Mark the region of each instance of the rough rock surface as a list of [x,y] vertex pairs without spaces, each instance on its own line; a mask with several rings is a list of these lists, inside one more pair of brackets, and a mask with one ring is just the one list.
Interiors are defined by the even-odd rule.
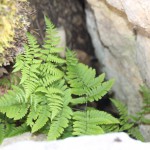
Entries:
[[[149,36],[150,22],[149,18],[150,10],[150,0],[142,0],[144,1],[136,0],[133,1],[129,0],[86,0],[87,3],[86,8],[86,15],[87,27],[90,34],[92,38],[93,44],[95,48],[96,54],[103,67],[102,71],[107,73],[108,78],[115,78],[116,82],[113,88],[115,92],[116,98],[121,100],[128,105],[129,112],[133,114],[140,110],[142,103],[142,97],[139,91],[140,85],[144,84],[149,85],[150,81],[150,40]],[[141,130],[146,139],[150,141],[150,126],[146,126],[142,125]]]
[[125,133],[111,133],[109,134],[100,135],[94,136],[89,136],[73,137],[62,140],[55,141],[49,142],[42,141],[36,142],[32,140],[28,140],[16,142],[12,144],[6,146],[2,146],[1,145],[0,150],[34,150],[32,149],[41,150],[93,150],[128,150],[134,150],[132,149],[139,150],[149,150],[150,144],[150,143],[143,143],[143,142],[132,139]]
[[83,0],[67,0],[63,1],[57,0],[29,0],[31,4],[32,7],[35,8],[36,12],[35,16],[32,17],[32,22],[30,27],[30,31],[34,33],[39,39],[40,42],[42,38],[43,40],[44,38],[45,27],[44,24],[44,19],[43,15],[45,15],[49,17],[54,24],[58,27],[64,28],[66,35],[66,46],[71,49],[79,49],[85,51],[90,55],[94,55],[94,53],[90,37],[86,29],[86,23],[85,18],[84,7],[82,3]]
[[127,16],[128,20],[135,25],[140,27],[144,29],[146,31],[150,33],[150,4],[149,0],[133,0],[135,1],[127,0],[106,0],[109,4],[115,7],[120,10],[124,11]]

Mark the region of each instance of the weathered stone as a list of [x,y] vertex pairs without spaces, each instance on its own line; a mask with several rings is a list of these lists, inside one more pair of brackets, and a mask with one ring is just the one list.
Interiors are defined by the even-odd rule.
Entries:
[[139,150],[149,150],[150,144],[150,143],[143,143],[143,142],[132,139],[125,133],[111,133],[109,134],[100,135],[94,136],[89,136],[73,137],[62,140],[55,141],[49,142],[43,142],[45,141],[40,142],[36,142],[32,140],[28,141],[21,141],[13,143],[13,144],[2,147],[0,147],[0,150],[34,150],[32,149],[41,150],[93,150],[128,150],[134,150],[132,149]]
[[135,1],[127,0],[106,0],[108,3],[109,4],[114,7],[120,10],[124,11],[127,16],[128,20],[136,26],[143,28],[145,30],[150,33],[150,4],[149,0],[133,0]]
[[[114,90],[116,98],[122,100],[128,107],[129,113],[133,114],[140,110],[142,105],[142,97],[139,91],[141,85],[145,84],[149,85],[150,81],[150,69],[149,65],[150,57],[150,42],[148,30],[149,29],[148,25],[150,22],[147,17],[147,23],[145,18],[147,13],[149,10],[150,1],[144,0],[141,6],[138,0],[137,3],[133,2],[129,0],[123,1],[125,0],[106,0],[87,0],[86,11],[86,15],[87,27],[90,34],[92,38],[93,44],[95,48],[96,55],[103,66],[101,71],[106,72],[108,78],[115,78],[116,81],[113,87],[113,92]],[[144,125],[142,125],[141,130],[146,138],[146,139],[150,141],[150,134],[144,134],[150,131],[150,126],[144,129]],[[136,28],[137,24],[140,27]]]
[[110,3],[110,5],[115,7],[120,10],[124,10],[121,0],[106,0],[109,5]]

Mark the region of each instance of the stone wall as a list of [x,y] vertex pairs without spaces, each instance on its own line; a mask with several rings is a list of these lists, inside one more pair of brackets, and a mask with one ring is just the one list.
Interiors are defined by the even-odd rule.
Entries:
[[[149,85],[150,81],[150,37],[149,39],[150,31],[150,1],[148,0],[132,0],[86,0],[86,17],[87,27],[92,39],[96,54],[99,60],[102,65],[102,71],[106,73],[108,78],[115,78],[116,81],[113,90],[115,92],[115,96],[122,101],[128,106],[129,112],[133,114],[140,110],[142,103],[142,99],[141,95],[139,91],[140,85],[144,84]],[[148,141],[150,139],[150,127],[142,125],[141,130]]]

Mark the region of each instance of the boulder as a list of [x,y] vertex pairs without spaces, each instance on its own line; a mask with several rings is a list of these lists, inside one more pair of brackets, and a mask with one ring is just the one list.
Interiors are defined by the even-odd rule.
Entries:
[[[150,57],[150,40],[149,36],[150,22],[148,14],[150,9],[150,1],[146,0],[142,1],[138,0],[130,1],[132,0],[86,0],[86,21],[88,30],[91,36],[92,41],[94,46],[96,55],[102,65],[102,71],[106,73],[108,78],[115,78],[116,81],[113,87],[113,91],[115,92],[115,97],[119,99],[125,103],[128,107],[129,113],[134,114],[141,109],[143,99],[139,91],[140,85],[144,84],[149,85],[150,81],[150,69],[149,65]],[[150,126],[141,125],[141,130],[146,139],[150,141],[150,134],[146,134],[150,132]]]
[[144,143],[140,141],[135,140],[131,138],[125,133],[111,133],[107,134],[92,136],[88,136],[72,137],[62,140],[53,141],[49,142],[45,141],[32,141],[34,140],[19,141],[12,144],[10,144],[6,146],[2,146],[1,145],[0,150],[34,150],[32,149],[41,150],[128,150],[126,149],[131,150],[135,149],[136,150],[140,150],[144,149],[145,150],[149,150],[150,144],[150,143]]

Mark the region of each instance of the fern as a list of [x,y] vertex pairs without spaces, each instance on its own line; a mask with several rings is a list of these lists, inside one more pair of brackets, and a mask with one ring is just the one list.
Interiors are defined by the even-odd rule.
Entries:
[[110,126],[112,127],[108,130],[110,131],[110,130],[114,131],[114,130],[118,132],[122,132],[122,131],[126,132],[133,137],[142,141],[144,141],[144,138],[140,132],[138,127],[134,119],[133,119],[134,117],[128,114],[128,111],[126,106],[118,100],[114,99],[111,99],[112,103],[114,104],[117,109],[119,113],[120,118],[119,116],[120,125],[119,126],[117,125],[113,126],[115,127]]
[[[16,61],[13,72],[20,71],[22,75],[19,85],[12,86],[12,90],[9,90],[4,96],[0,97],[0,112],[7,116],[7,117],[13,121],[13,125],[9,128],[9,122],[7,131],[11,133],[7,136],[11,136],[29,130],[33,133],[38,132],[46,133],[49,140],[54,140],[66,136],[65,133],[70,128],[69,135],[96,134],[101,133],[105,133],[101,126],[104,125],[110,125],[117,124],[120,122],[108,113],[97,110],[89,110],[86,103],[90,102],[97,101],[103,97],[111,88],[113,84],[114,80],[104,81],[105,73],[97,77],[94,69],[88,67],[78,62],[74,52],[67,50],[66,55],[66,59],[60,57],[59,52],[63,49],[57,47],[59,41],[59,37],[57,37],[57,32],[53,24],[45,17],[46,27],[46,31],[44,43],[42,46],[40,46],[34,36],[28,33],[27,36],[28,40],[28,44],[24,46],[25,52],[17,56]],[[85,109],[77,111],[74,110],[75,105],[79,105],[80,104],[85,104]],[[14,130],[15,125],[18,121],[22,123]],[[2,129],[0,135],[3,140],[3,123],[1,127]],[[10,132],[9,129],[13,129],[14,132]]]
[[25,124],[27,123],[20,123],[22,122],[18,123],[21,125],[17,126],[16,127],[16,123],[13,123],[15,122],[11,119],[7,118],[5,114],[0,113],[0,142],[1,144],[4,139],[5,138],[6,138],[18,135],[23,133],[29,131],[29,127]]
[[110,124],[116,124],[120,122],[109,114],[105,112],[96,110],[88,110],[83,112],[79,111],[74,112],[73,119],[75,120],[73,124],[74,124],[73,127],[74,131],[73,132],[74,135],[87,135],[96,134],[100,134],[104,133],[103,129],[99,126],[105,124],[105,125]]
[[95,100],[97,101],[103,97],[110,89],[112,86],[114,82],[114,80],[110,80],[106,82],[103,82],[104,80],[105,75],[103,74],[98,77],[94,77],[96,76],[96,74],[95,70],[83,64],[79,63],[75,56],[75,53],[72,52],[68,50],[66,56],[67,62],[67,78],[68,82],[70,85],[73,96],[74,95],[80,96],[79,98],[73,99],[72,103],[75,104],[82,104],[87,102],[91,102]]
[[140,112],[139,111],[139,116],[138,120],[140,117],[141,123],[147,124],[150,124],[150,119],[149,119],[145,117],[144,116],[148,114],[150,114],[150,88],[149,88],[145,86],[141,86],[141,89],[140,90],[143,96],[143,106]]
[[4,124],[0,124],[0,142],[1,144],[4,139],[5,137],[5,131]]

